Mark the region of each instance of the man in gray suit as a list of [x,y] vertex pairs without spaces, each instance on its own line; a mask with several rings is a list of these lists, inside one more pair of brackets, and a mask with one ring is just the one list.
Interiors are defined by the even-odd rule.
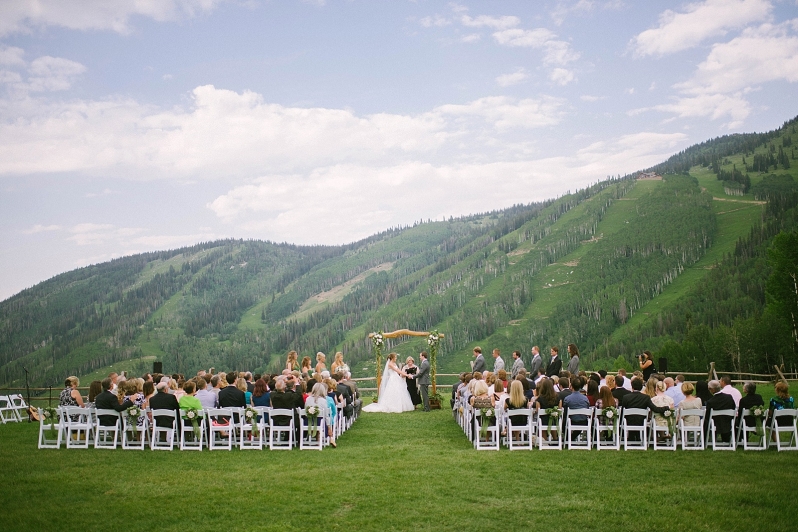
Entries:
[[481,347],[478,346],[473,349],[473,355],[475,358],[472,368],[472,372],[477,372],[484,373],[486,370],[486,364],[482,352]]
[[493,372],[498,374],[498,371],[505,369],[505,364],[503,360],[500,355],[500,350],[497,348],[495,348],[492,353],[494,360],[494,365]]
[[521,369],[524,369],[524,364],[519,351],[514,351],[512,354],[513,360],[514,360],[512,368],[511,373],[512,380],[516,380],[515,379]]
[[533,380],[537,379],[539,371],[542,367],[542,359],[540,355],[538,346],[533,346],[531,352],[533,357],[531,362],[530,375]]
[[428,356],[426,352],[422,351],[420,354],[420,358],[421,362],[417,374],[412,378],[416,379],[419,386],[423,404],[423,411],[430,412],[428,393],[428,388],[431,383],[430,378],[430,364],[427,357]]

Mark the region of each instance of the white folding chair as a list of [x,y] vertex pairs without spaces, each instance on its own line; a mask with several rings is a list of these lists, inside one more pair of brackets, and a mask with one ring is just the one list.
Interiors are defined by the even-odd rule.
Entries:
[[[548,421],[544,423],[543,418],[545,415],[544,411],[538,410],[537,415],[538,422],[537,425],[537,441],[539,450],[550,449],[562,450],[563,446],[563,439],[562,428],[564,423],[562,413],[553,420],[550,416]],[[553,431],[556,436],[551,436]],[[549,425],[551,425],[551,431],[549,431]]]
[[[767,440],[767,434],[768,410],[765,406],[761,406],[764,416],[761,421],[761,434],[757,435],[757,426],[755,422],[749,426],[746,422],[746,417],[751,415],[751,409],[743,409],[741,415],[738,419],[737,436],[738,444],[742,444],[743,450],[766,450],[768,445]],[[752,441],[752,435],[757,441]]]
[[0,420],[4,424],[8,422],[16,422],[20,421],[17,415],[16,411],[9,396],[0,396]]
[[[794,409],[783,409],[781,410],[774,410],[770,424],[769,437],[770,441],[775,435],[775,442],[771,441],[770,446],[775,445],[778,451],[794,450],[798,450],[798,427],[796,423],[796,418],[798,418],[798,410]],[[786,444],[782,441],[781,434],[790,434],[789,440]],[[787,420],[784,425],[779,425],[779,420]]]
[[300,450],[308,449],[315,450],[323,450],[325,439],[325,432],[326,430],[324,418],[324,412],[320,411],[316,417],[320,419],[317,424],[315,436],[311,434],[311,429],[305,409],[299,409],[299,415],[301,424],[299,446]]
[[677,449],[678,435],[678,430],[675,417],[677,412],[671,410],[669,415],[674,416],[673,421],[673,432],[671,433],[667,424],[667,418],[664,425],[657,424],[658,418],[655,414],[650,423],[650,440],[653,444],[654,450],[671,450],[675,451]]
[[608,419],[601,415],[601,411],[597,410],[594,420],[594,439],[597,450],[619,450],[621,438],[619,431],[619,416],[616,415],[610,419]]
[[66,449],[81,448],[87,449],[91,440],[91,436],[94,428],[92,422],[92,413],[90,409],[84,408],[77,406],[64,406],[62,409],[62,415],[66,428]]
[[[152,434],[150,440],[150,446],[151,450],[173,450],[175,442],[175,438],[177,430],[177,416],[174,410],[158,409],[151,411],[152,417]],[[159,419],[162,422],[168,422],[169,426],[158,426]],[[161,435],[164,437],[162,441]]]
[[[498,421],[497,417],[491,418],[483,416],[480,411],[475,410],[475,414],[473,420],[473,424],[475,433],[474,444],[476,450],[500,450],[500,445]],[[482,436],[482,422],[487,424],[485,436]],[[493,425],[489,425],[491,419],[497,420]]]
[[197,422],[197,431],[195,432],[193,422],[187,418],[187,412],[181,408],[179,418],[180,431],[179,446],[179,450],[193,450],[202,451],[203,447],[206,444],[205,439],[206,431],[205,420],[206,422],[204,411],[200,410],[197,413],[196,424]]
[[[507,438],[506,440],[509,450],[532,450],[534,447],[534,428],[533,424],[534,410],[528,409],[514,409],[504,411],[505,417],[505,425],[507,432]],[[512,418],[517,416],[523,418],[524,423],[516,425],[512,425]]]
[[[680,436],[682,450],[705,450],[705,435],[703,425],[705,411],[702,407],[701,409],[679,409],[678,416],[677,425]],[[698,424],[687,424],[687,417]]]
[[[98,409],[95,411],[94,424],[94,447],[98,449],[116,449],[119,442],[119,433],[121,425],[120,413],[115,410],[107,409]],[[113,418],[113,425],[102,425],[101,416],[107,424],[109,418]]]
[[[575,409],[569,408],[566,415],[566,427],[565,432],[567,449],[573,449],[592,450],[592,439],[593,433],[592,428],[594,408],[588,408]],[[574,416],[586,416],[585,424],[579,424],[574,422]]]
[[[268,442],[270,450],[275,450],[279,449],[286,450],[292,450],[294,442],[294,411],[291,409],[278,409],[272,408],[269,412],[269,435]],[[277,422],[284,422],[286,417],[288,425],[278,425]]]
[[39,428],[38,449],[59,449],[63,439],[65,427],[62,419],[61,408],[56,408],[52,416],[45,418],[45,409],[39,409]]
[[144,450],[149,436],[149,419],[145,412],[143,418],[144,420],[141,426],[134,420],[132,422],[126,412],[122,412],[122,442],[121,447],[125,450]]
[[[239,416],[240,449],[253,449],[262,450],[264,443],[264,436],[263,431],[258,421],[258,417],[257,412],[251,420],[246,419],[246,410]],[[258,411],[253,408],[256,412]]]
[[[709,446],[714,450],[736,450],[736,440],[734,430],[737,410],[731,409],[726,410],[711,410],[708,430]],[[717,425],[715,420],[720,417],[731,417],[731,430],[729,442],[718,441],[716,437],[720,434],[717,431]]]
[[[647,438],[648,432],[648,417],[649,413],[648,409],[623,408],[621,416],[621,424],[620,428],[623,435],[623,444],[624,450],[647,450],[648,446],[648,442]],[[630,423],[630,417],[635,416],[635,422],[642,418],[642,424],[640,425]],[[629,434],[637,434],[640,440],[629,440]]]
[[[232,410],[228,408],[220,408],[218,409],[206,409],[206,413],[209,430],[208,445],[209,450],[213,450],[222,449],[231,450],[235,440],[235,424]],[[227,423],[223,424],[225,418]]]
[[24,418],[28,417],[28,406],[21,394],[13,394],[9,396],[10,403],[19,422],[23,421]]

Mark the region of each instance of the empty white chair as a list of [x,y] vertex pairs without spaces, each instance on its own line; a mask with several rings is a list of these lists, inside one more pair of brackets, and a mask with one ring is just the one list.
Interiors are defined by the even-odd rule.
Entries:
[[537,415],[538,422],[537,425],[537,433],[538,449],[554,449],[561,450],[563,442],[562,428],[564,423],[561,410],[557,416],[550,415],[548,420],[544,422],[544,416],[546,415],[544,411],[538,410]]
[[597,409],[594,421],[594,437],[595,445],[597,450],[607,449],[612,450],[619,450],[620,446],[621,436],[619,430],[619,417],[617,413],[610,418],[603,416],[601,411]]
[[[509,450],[533,450],[535,441],[533,419],[534,421],[534,410],[530,409],[514,409],[505,411],[506,420],[504,426],[507,431],[507,438],[506,440]],[[513,426],[511,417],[519,421],[523,420],[524,422]]]
[[92,413],[90,409],[74,406],[64,406],[62,409],[62,416],[66,429],[66,446],[68,449],[77,448],[88,448],[94,428],[92,421]]
[[680,409],[678,413],[677,425],[680,435],[681,446],[683,450],[705,450],[705,435],[703,425],[705,411],[702,407],[701,409]]
[[209,450],[213,450],[222,449],[231,450],[235,439],[235,431],[233,413],[231,409],[227,408],[221,408],[217,409],[206,409],[206,413],[209,430],[208,445]]
[[21,394],[13,394],[8,396],[11,403],[11,407],[13,408],[18,421],[22,422],[24,418],[28,417],[28,406]]
[[47,448],[52,449],[59,449],[63,439],[65,427],[62,421],[62,416],[59,408],[43,408],[38,410],[39,416],[39,429],[38,448],[43,449]]
[[292,450],[294,442],[294,411],[290,409],[278,409],[272,408],[269,412],[269,427],[268,442],[270,450],[275,450],[279,449],[286,450]]
[[305,410],[300,408],[299,413],[301,425],[300,432],[299,448],[302,450],[307,449],[318,450],[322,450],[324,445],[326,429],[324,419],[324,411],[320,412],[316,415],[317,421],[315,427],[315,431],[311,430],[310,421]]
[[[734,432],[734,428],[736,416],[736,410],[732,409],[726,410],[710,410],[708,432],[709,446],[714,450],[736,450],[736,440]],[[731,431],[728,442],[718,441],[717,436],[719,436],[718,425],[719,418],[730,418],[731,427]]]
[[8,422],[16,422],[20,421],[17,415],[16,410],[13,405],[10,398],[7,396],[0,396],[0,420],[4,424]]
[[95,411],[94,426],[94,447],[100,449],[116,449],[119,441],[119,434],[121,426],[121,422],[120,413],[114,410],[106,409],[99,409]]
[[[151,450],[173,450],[174,446],[177,429],[177,416],[174,410],[158,409],[152,411],[152,433],[150,441],[150,446]],[[161,427],[157,422],[161,421]]]
[[192,421],[188,416],[186,411],[181,409],[179,417],[179,446],[180,450],[194,450],[201,451],[205,445],[206,436],[205,413],[201,410],[196,411],[196,430]]
[[[798,410],[794,409],[783,409],[781,410],[774,410],[770,424],[769,439],[776,441],[771,441],[770,446],[775,445],[778,451],[791,450],[798,450],[798,427],[796,423],[796,418],[798,418]],[[781,434],[788,434],[789,438],[788,442],[782,442]]]
[[[621,416],[621,422],[620,427],[623,437],[623,444],[624,450],[647,450],[648,446],[648,442],[647,438],[648,432],[648,409],[623,408]],[[629,439],[630,434],[636,434],[639,439]],[[642,420],[642,425],[634,424]]]
[[[592,428],[594,408],[588,408],[576,409],[568,408],[566,416],[566,430],[565,428],[566,444],[568,449],[577,449],[588,450],[592,449],[592,439],[593,433]],[[586,419],[583,424],[574,421],[574,416],[584,416]]]
[[751,425],[746,424],[746,417],[752,416],[752,409],[743,409],[738,421],[737,438],[738,443],[742,444],[744,450],[767,450],[767,424],[769,410],[764,406],[760,406],[763,412],[763,416],[761,420],[760,434],[757,434],[757,423],[753,419]]
[[125,411],[122,415],[122,449],[129,450],[144,450],[149,436],[149,419],[147,415],[143,416],[143,424],[139,425],[136,420],[132,420]]

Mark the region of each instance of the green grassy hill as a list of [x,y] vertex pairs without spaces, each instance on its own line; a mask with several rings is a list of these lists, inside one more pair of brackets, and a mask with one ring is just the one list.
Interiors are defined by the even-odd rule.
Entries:
[[[59,384],[66,375],[96,376],[121,366],[139,374],[156,359],[170,372],[192,373],[200,368],[272,370],[282,366],[286,352],[294,348],[302,356],[341,350],[358,374],[373,373],[368,332],[405,328],[445,332],[439,365],[442,373],[467,370],[471,347],[500,348],[507,360],[515,348],[528,355],[530,346],[578,344],[585,368],[629,366],[643,348],[669,358],[677,369],[703,371],[711,360],[728,370],[765,371],[775,362],[792,368],[798,359],[785,301],[767,289],[772,275],[780,275],[767,254],[779,232],[796,232],[798,163],[795,159],[796,120],[773,132],[722,137],[691,147],[650,170],[661,174],[659,179],[617,178],[546,202],[389,230],[346,246],[298,246],[257,241],[230,240],[204,243],[188,248],[131,256],[59,275],[0,303],[0,383],[19,384],[27,367],[34,384]],[[406,356],[424,348],[423,338],[388,345]]]

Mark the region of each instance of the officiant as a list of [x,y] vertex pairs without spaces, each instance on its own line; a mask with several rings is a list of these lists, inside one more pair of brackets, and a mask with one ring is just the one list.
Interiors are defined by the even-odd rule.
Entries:
[[412,378],[418,373],[418,366],[415,365],[413,357],[408,356],[403,371],[409,375],[405,378],[407,387],[409,393],[414,407],[422,403],[419,393],[416,378]]

